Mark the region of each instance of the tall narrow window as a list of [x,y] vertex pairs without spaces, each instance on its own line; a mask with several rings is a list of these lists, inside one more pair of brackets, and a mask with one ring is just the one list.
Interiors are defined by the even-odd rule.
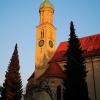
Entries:
[[43,39],[44,37],[44,29],[43,31]]
[[42,37],[42,30],[41,32],[41,39]]
[[44,38],[44,30],[42,30],[41,33],[41,38]]

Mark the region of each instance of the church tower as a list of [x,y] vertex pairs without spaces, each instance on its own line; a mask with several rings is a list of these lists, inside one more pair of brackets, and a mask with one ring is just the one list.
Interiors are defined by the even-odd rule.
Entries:
[[35,66],[35,77],[38,78],[47,68],[47,64],[50,60],[54,54],[56,47],[56,29],[54,25],[53,24],[54,8],[52,4],[51,4],[49,0],[45,0],[43,1],[45,2],[41,3],[39,11],[40,16],[40,20],[39,24],[36,28],[36,51]]

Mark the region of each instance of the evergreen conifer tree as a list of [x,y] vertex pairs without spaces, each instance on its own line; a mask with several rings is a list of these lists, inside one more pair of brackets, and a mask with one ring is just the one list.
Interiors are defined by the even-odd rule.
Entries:
[[19,71],[20,70],[19,61],[18,54],[17,45],[16,43],[15,49],[13,53],[12,57],[10,61],[10,63],[8,67],[8,69],[5,76],[5,82],[3,84],[4,89],[3,87],[2,97],[2,100],[21,100],[22,94],[22,83]]
[[70,27],[70,34],[69,43],[68,50],[67,50],[65,55],[67,59],[66,60],[67,62],[64,67],[65,69],[64,74],[65,72],[64,85],[64,100],[89,100],[88,94],[88,90],[86,80],[86,73],[87,75],[86,67],[84,63],[83,51],[81,47],[81,45],[75,33],[75,31],[74,26],[72,21],[71,20]]

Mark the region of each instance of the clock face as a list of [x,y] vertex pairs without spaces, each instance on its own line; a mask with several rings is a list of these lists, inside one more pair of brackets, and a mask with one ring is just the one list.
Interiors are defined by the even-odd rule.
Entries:
[[39,46],[42,47],[44,44],[44,40],[40,40],[39,42]]
[[53,46],[53,43],[50,39],[49,44],[49,45],[52,49]]

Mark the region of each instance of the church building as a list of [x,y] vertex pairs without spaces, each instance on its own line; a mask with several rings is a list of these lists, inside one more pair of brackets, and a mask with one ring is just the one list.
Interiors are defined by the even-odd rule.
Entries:
[[[58,95],[58,91],[60,93],[59,97],[60,99],[58,100],[63,100],[63,96],[62,94],[63,90],[63,86],[62,84],[63,80],[62,80],[64,76],[64,71],[63,73],[64,68],[63,68],[66,61],[66,59],[64,56],[65,52],[68,48],[67,49],[68,43],[68,41],[61,42],[59,46],[56,49],[56,28],[53,23],[54,12],[54,8],[50,1],[48,0],[44,0],[41,4],[39,9],[40,19],[39,25],[36,26],[36,49],[35,66],[35,70],[28,80],[27,86],[26,89],[26,93],[24,96],[24,100],[57,100]],[[91,100],[95,100],[96,97],[98,99],[96,100],[100,100],[100,34],[95,34],[95,35],[79,38],[80,42],[81,42],[81,46],[84,51],[85,62],[88,73],[87,74],[87,79],[89,94]]]

